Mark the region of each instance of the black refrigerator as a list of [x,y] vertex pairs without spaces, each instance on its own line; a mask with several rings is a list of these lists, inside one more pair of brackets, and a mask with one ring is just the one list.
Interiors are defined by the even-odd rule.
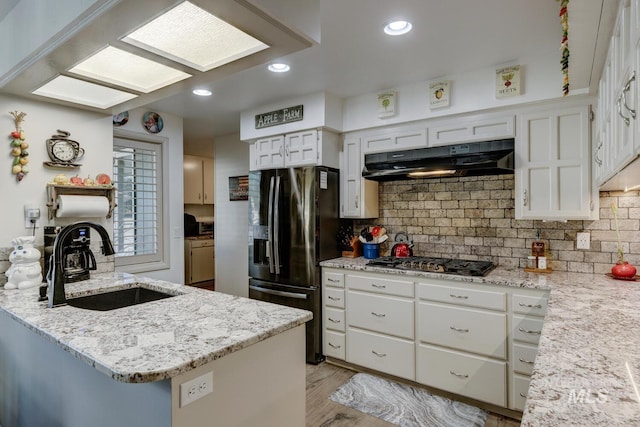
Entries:
[[311,166],[250,172],[249,178],[249,297],[265,301],[313,311],[313,319],[306,324],[306,362],[315,364],[324,360],[322,349],[321,276],[319,262],[340,256],[336,241],[339,219],[339,176],[337,170],[325,167]]

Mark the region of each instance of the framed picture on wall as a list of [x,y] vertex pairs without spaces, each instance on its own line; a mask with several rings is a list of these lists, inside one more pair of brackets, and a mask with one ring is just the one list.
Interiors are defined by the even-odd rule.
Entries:
[[248,200],[248,176],[247,175],[243,176],[239,176],[229,177],[229,201],[241,201]]

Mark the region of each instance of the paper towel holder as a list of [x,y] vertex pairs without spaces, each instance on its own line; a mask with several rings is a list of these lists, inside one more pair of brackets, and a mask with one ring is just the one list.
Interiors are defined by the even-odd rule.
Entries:
[[58,185],[54,184],[47,184],[47,197],[48,219],[52,220],[56,217],[56,213],[58,208],[57,199],[59,195],[74,195],[97,196],[103,196],[107,198],[109,202],[109,210],[106,216],[107,219],[111,218],[114,209],[117,205],[115,201],[115,187],[111,186],[107,187],[99,186]]

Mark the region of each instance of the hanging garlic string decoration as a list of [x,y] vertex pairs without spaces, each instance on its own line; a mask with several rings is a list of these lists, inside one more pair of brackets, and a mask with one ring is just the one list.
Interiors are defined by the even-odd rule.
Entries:
[[569,93],[569,59],[570,53],[568,43],[568,6],[569,0],[561,0],[560,7],[560,13],[559,13],[562,30],[562,36],[560,49],[561,53],[561,68],[563,76],[563,84],[562,88],[563,92],[563,96],[567,96]]
[[29,145],[25,140],[25,133],[22,129],[22,123],[27,113],[15,111],[9,113],[14,118],[15,126],[15,131],[10,133],[11,143],[11,155],[13,156],[12,167],[12,174],[16,175],[17,182],[20,182],[29,171],[28,165],[29,161],[28,156],[29,154],[27,150]]

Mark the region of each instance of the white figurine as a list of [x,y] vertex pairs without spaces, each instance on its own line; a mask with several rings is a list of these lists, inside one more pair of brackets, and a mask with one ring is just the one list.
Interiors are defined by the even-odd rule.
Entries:
[[34,247],[35,236],[25,236],[19,237],[11,241],[14,248],[9,257],[9,260],[12,264],[5,273],[8,279],[4,287],[6,289],[25,289],[37,286],[42,282],[40,259],[40,251]]

